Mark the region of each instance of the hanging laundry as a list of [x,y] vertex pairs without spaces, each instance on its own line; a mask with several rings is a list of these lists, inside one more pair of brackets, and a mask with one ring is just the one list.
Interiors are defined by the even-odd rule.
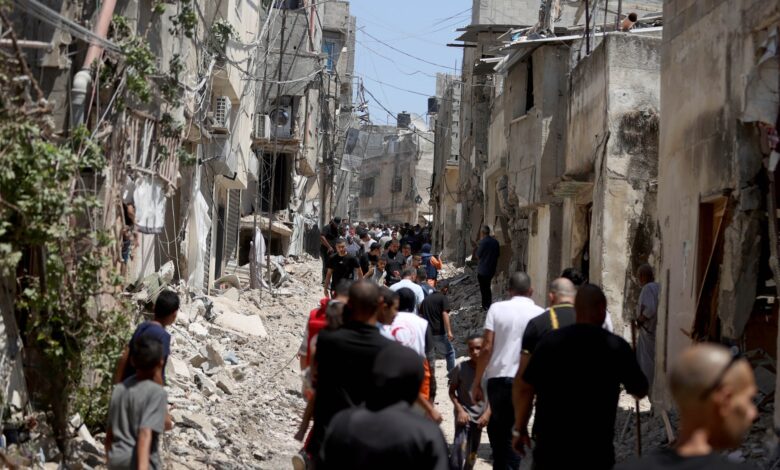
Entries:
[[139,232],[150,234],[158,234],[162,232],[164,226],[166,205],[165,186],[160,180],[151,176],[143,176],[136,180],[133,194],[133,198],[136,208],[136,225]]

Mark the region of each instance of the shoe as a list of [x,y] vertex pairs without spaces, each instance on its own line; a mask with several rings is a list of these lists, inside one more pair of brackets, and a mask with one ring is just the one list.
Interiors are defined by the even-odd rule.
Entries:
[[303,455],[303,450],[292,457],[292,465],[294,470],[306,470],[307,467],[305,455]]

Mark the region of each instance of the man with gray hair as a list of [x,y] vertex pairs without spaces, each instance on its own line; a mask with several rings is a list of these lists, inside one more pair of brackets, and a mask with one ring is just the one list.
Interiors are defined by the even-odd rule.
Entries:
[[542,313],[543,309],[535,304],[530,297],[533,293],[530,276],[523,272],[516,272],[510,277],[508,288],[510,300],[495,303],[490,306],[486,318],[482,351],[479,357],[471,394],[475,403],[485,398],[481,387],[483,376],[487,379],[487,395],[492,412],[488,427],[488,433],[493,454],[493,469],[519,469],[520,457],[512,448],[512,429],[515,415],[512,400],[512,383],[519,366],[522,340],[526,327],[532,319]]
[[726,347],[710,343],[703,343],[688,347],[672,366],[669,375],[669,388],[679,411],[679,435],[673,447],[661,449],[642,458],[617,466],[615,470],[653,470],[657,469],[686,470],[748,470],[756,467],[729,461],[719,453],[724,450],[736,448],[741,444],[757,415],[757,410],[753,401],[757,392],[756,382],[750,364],[738,356],[732,356]]

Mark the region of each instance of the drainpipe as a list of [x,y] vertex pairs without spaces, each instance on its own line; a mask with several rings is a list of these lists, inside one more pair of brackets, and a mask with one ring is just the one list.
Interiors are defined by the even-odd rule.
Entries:
[[[91,68],[93,63],[98,60],[103,51],[102,47],[96,44],[90,44],[81,70],[77,72],[74,78],[71,93],[72,125],[74,127],[83,123],[85,118],[85,105],[86,99],[92,80]],[[104,0],[95,26],[93,32],[98,36],[105,39],[106,38],[116,5],[116,0]]]
[[637,14],[632,12],[622,21],[621,26],[621,31],[626,32],[633,28],[634,24],[636,23],[638,19],[638,15]]

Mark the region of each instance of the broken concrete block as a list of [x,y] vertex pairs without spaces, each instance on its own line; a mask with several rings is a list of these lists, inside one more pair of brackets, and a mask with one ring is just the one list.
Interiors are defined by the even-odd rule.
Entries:
[[209,397],[218,393],[219,389],[213,381],[205,375],[201,373],[197,373],[194,380],[205,397]]
[[211,436],[215,436],[215,430],[206,416],[198,413],[183,412],[174,416],[178,417],[177,423],[184,427],[188,427],[202,431],[206,434]]
[[201,354],[197,354],[190,358],[190,363],[193,367],[200,368],[203,364],[208,362],[208,358],[205,356]]
[[216,343],[212,341],[206,345],[206,350],[210,369],[225,366],[225,362],[222,356],[222,351],[220,346]]
[[249,335],[263,338],[267,337],[267,332],[260,317],[244,315],[230,312],[225,312],[215,318],[215,323],[218,325],[228,329]]
[[231,373],[234,380],[238,381],[242,381],[246,379],[247,375],[246,368],[244,367],[237,367],[232,369]]
[[189,369],[186,363],[182,360],[172,356],[170,356],[166,365],[166,375],[170,377],[175,376],[184,379],[190,379],[191,377]]
[[239,301],[240,299],[240,291],[234,287],[232,287],[226,291],[221,296],[230,299],[234,301]]
[[217,387],[227,394],[231,395],[234,393],[235,385],[233,381],[224,371],[214,377]]
[[194,322],[189,325],[188,330],[192,335],[201,340],[205,339],[209,336],[208,329],[204,326],[197,322]]

